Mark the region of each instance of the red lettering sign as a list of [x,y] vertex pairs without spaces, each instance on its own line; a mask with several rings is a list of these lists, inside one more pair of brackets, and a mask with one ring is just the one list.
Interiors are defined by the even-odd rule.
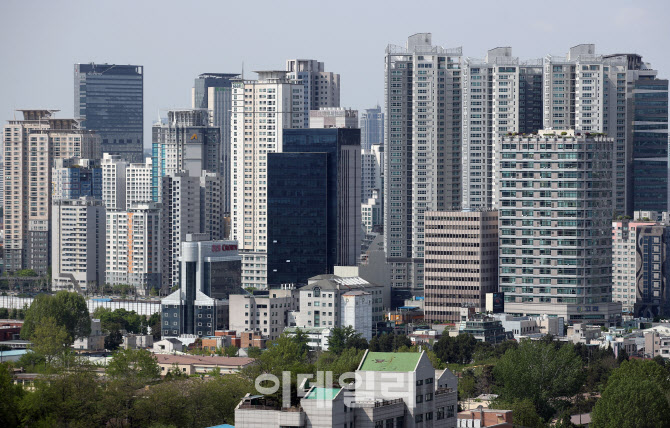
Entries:
[[238,248],[237,244],[229,245],[212,244],[212,252],[229,251],[234,251],[238,249]]

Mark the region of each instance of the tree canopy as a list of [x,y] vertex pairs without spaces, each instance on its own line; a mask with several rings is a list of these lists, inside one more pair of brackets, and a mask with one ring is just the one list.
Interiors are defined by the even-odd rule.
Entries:
[[572,344],[565,344],[557,346],[552,342],[523,340],[517,349],[509,349],[500,359],[494,369],[494,375],[498,384],[497,391],[503,400],[509,401],[529,399],[535,406],[541,416],[546,418],[552,415],[551,401],[560,397],[571,396],[578,392],[584,380],[582,359],[574,352]]
[[591,426],[596,428],[605,427],[641,428],[666,427],[670,420],[670,405],[669,401],[670,381],[668,371],[654,361],[646,361],[632,360],[623,362],[620,367],[613,372],[601,397],[597,402],[592,413],[592,422]]
[[77,338],[81,338],[90,335],[91,331],[91,321],[86,303],[83,297],[75,292],[60,291],[54,295],[41,294],[36,297],[26,312],[23,326],[21,332],[21,337],[31,341],[36,328],[48,318],[53,318],[56,324],[65,328],[68,334],[70,344]]

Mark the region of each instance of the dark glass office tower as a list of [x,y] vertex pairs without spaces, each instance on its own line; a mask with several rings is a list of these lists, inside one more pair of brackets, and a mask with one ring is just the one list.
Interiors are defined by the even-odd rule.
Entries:
[[632,141],[632,159],[629,176],[630,193],[628,213],[631,214],[635,211],[655,211],[659,212],[668,211],[668,80],[662,79],[657,79],[652,76],[642,76],[633,83],[633,93],[630,101],[633,108]]
[[75,64],[74,75],[74,116],[81,120],[83,129],[92,130],[101,136],[102,152],[120,155],[129,162],[143,162],[143,67],[134,65],[91,64]]
[[283,134],[283,152],[268,154],[267,209],[268,221],[267,234],[268,240],[267,271],[269,287],[286,283],[303,284],[309,277],[320,274],[331,273],[335,265],[355,265],[360,251],[362,229],[360,203],[361,162],[360,157],[360,129],[329,128],[325,129],[284,129]]

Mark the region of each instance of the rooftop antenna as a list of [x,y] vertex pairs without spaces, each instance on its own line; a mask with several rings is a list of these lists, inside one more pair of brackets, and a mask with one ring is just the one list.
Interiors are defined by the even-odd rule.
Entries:
[[244,61],[242,61],[242,65],[241,76],[242,80],[244,80]]

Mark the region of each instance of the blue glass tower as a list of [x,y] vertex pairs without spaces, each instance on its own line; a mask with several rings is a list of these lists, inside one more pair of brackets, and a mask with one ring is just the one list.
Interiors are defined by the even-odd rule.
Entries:
[[81,120],[82,129],[92,130],[100,135],[102,152],[120,155],[129,162],[143,162],[143,67],[134,65],[91,64],[74,64],[74,113],[76,118]]
[[655,76],[641,76],[633,85],[632,105],[633,111],[632,140],[632,161],[630,165],[629,184],[631,188],[630,206],[627,211],[631,214],[635,211],[655,211],[659,212],[668,211],[668,80],[655,78]]
[[268,242],[267,268],[268,286],[274,286],[285,283],[304,284],[309,277],[332,272],[334,265],[355,265],[360,251],[361,236],[360,183],[361,178],[360,129],[329,128],[325,129],[284,129],[283,134],[283,152],[268,154],[267,208],[268,222],[267,232]]

